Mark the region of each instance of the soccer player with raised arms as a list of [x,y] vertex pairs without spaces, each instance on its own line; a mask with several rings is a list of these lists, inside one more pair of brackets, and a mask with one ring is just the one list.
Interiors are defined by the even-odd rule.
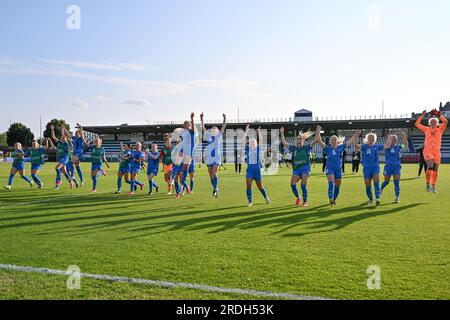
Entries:
[[[418,118],[415,125],[420,130],[425,134],[424,150],[423,151],[424,157],[427,164],[426,177],[426,188],[427,192],[431,192],[437,195],[436,185],[438,174],[438,170],[441,163],[441,152],[442,136],[446,129],[449,121],[438,111],[435,109],[431,111],[432,116],[429,120],[429,126],[425,126],[421,124],[422,120],[427,113],[425,110]],[[443,123],[439,126],[439,119]]]
[[91,192],[93,193],[97,192],[97,187],[98,179],[100,175],[107,175],[103,169],[103,162],[109,169],[110,167],[106,157],[105,149],[102,146],[102,139],[98,137],[94,140],[92,147],[90,147],[91,155],[91,160],[92,164],[91,169],[91,175],[93,183],[93,187]]
[[306,132],[300,132],[296,139],[296,145],[290,145],[286,140],[284,134],[285,131],[283,127],[280,130],[281,138],[281,142],[289,151],[293,156],[292,162],[293,172],[291,180],[291,188],[293,193],[296,198],[295,206],[299,206],[301,201],[298,190],[297,185],[301,180],[302,198],[303,201],[302,206],[304,208],[308,206],[308,196],[307,185],[308,179],[310,175],[311,170],[310,165],[310,159],[311,145],[306,145],[306,141],[315,133],[309,130]]
[[400,190],[401,168],[402,168],[401,161],[401,154],[402,150],[407,150],[408,144],[408,140],[406,134],[404,133],[401,134],[402,140],[400,143],[397,135],[389,133],[385,145],[385,165],[383,175],[384,173],[384,181],[381,187],[381,193],[387,187],[390,182],[392,175],[394,178],[395,204],[399,204]]
[[219,167],[222,163],[222,145],[223,137],[226,127],[226,116],[227,115],[223,114],[223,123],[221,129],[215,126],[210,129],[210,131],[207,131],[204,122],[204,115],[203,112],[200,116],[201,120],[202,132],[207,143],[205,150],[205,161],[208,168],[208,171],[213,190],[213,196],[217,198],[218,196],[218,171]]
[[312,146],[317,143],[322,147],[327,157],[326,170],[326,174],[328,181],[328,195],[330,206],[334,206],[339,195],[342,179],[342,172],[343,151],[348,147],[356,142],[360,134],[360,130],[357,130],[353,136],[345,144],[345,137],[333,135],[330,139],[330,145],[326,145],[322,140],[321,135],[321,127],[317,125],[316,133],[316,137],[312,144]]

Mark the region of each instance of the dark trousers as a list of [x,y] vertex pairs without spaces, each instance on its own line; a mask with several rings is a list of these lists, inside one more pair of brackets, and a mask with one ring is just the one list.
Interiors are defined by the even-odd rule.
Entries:
[[326,160],[323,161],[322,172],[325,172],[326,166]]
[[420,177],[422,173],[423,169],[425,171],[427,170],[427,166],[426,162],[421,162],[423,161],[419,162],[419,169],[418,176]]
[[353,160],[352,163],[352,172],[354,173],[358,173],[359,171],[360,161],[358,160]]
[[235,172],[238,173],[238,172],[241,173],[241,169],[242,165],[243,164],[235,162]]

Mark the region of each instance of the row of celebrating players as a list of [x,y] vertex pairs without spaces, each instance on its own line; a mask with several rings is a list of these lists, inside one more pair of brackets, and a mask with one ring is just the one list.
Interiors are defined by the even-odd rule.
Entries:
[[[123,178],[130,187],[130,196],[139,188],[144,191],[144,184],[137,179],[141,171],[146,167],[149,185],[149,193],[158,192],[159,187],[154,178],[159,174],[159,162],[163,163],[164,177],[170,194],[174,187],[178,199],[186,192],[192,194],[194,187],[195,162],[193,158],[196,136],[193,112],[190,121],[185,121],[183,127],[175,130],[179,137],[172,146],[172,135],[167,133],[164,146],[160,151],[157,144],[152,144],[150,150],[144,152],[142,143],[136,143],[133,151],[130,144],[122,144],[118,174],[116,194],[121,192]],[[97,138],[90,142],[86,141],[82,127],[77,124],[78,129],[73,136],[62,126],[59,140],[55,135],[53,126],[51,127],[52,139],[46,140],[46,147],[42,147],[35,141],[29,153],[31,160],[31,174],[32,180],[25,175],[25,153],[19,143],[15,144],[14,159],[8,183],[5,187],[9,191],[17,173],[33,187],[33,181],[42,189],[43,184],[38,175],[43,163],[43,157],[46,149],[56,147],[57,157],[55,190],[62,185],[61,173],[63,173],[72,188],[84,184],[80,163],[83,157],[85,143],[90,146],[92,167],[91,172],[93,187],[92,192],[97,192],[98,177],[106,174],[103,168],[103,163],[109,168],[101,138]],[[361,130],[356,130],[353,136],[346,143],[344,137],[332,136],[328,146],[321,139],[321,127],[317,126],[315,133],[311,131],[301,132],[293,145],[289,144],[284,137],[284,128],[280,129],[282,143],[293,155],[293,172],[291,180],[291,188],[296,200],[295,205],[304,207],[308,206],[308,196],[307,183],[310,176],[310,153],[313,146],[318,143],[327,154],[326,173],[328,184],[328,197],[331,206],[335,205],[340,192],[342,180],[342,153],[345,148],[358,143]],[[377,144],[377,135],[369,132],[361,146],[364,181],[369,204],[373,203],[372,183],[375,190],[375,203],[379,206],[381,193],[394,177],[395,203],[400,201],[401,151],[409,146],[405,132],[401,134],[401,141],[396,134],[389,134],[385,144]],[[441,157],[440,151],[442,136],[449,121],[437,111],[433,109],[428,127],[421,124],[426,111],[417,119],[416,127],[425,133],[424,156],[427,162],[426,185],[427,192],[437,193],[436,184]],[[247,168],[246,177],[246,190],[249,207],[253,205],[252,186],[254,181],[268,205],[270,201],[267,192],[262,183],[261,167],[261,152],[258,140],[262,142],[261,131],[257,129],[257,138],[246,139],[251,125],[247,125],[242,142],[245,147]],[[202,114],[200,114],[202,133],[207,142],[206,153],[206,160],[214,197],[218,197],[218,168],[222,164],[221,151],[223,135],[226,126],[226,117],[224,113],[222,128],[213,127],[208,131],[205,127]],[[384,181],[380,187],[380,167],[379,154],[380,150],[385,150]],[[301,183],[302,198],[297,187]],[[78,174],[80,182],[75,178],[75,168]],[[190,176],[190,185],[186,184],[188,175]],[[307,141],[314,136],[313,141],[307,145]]]

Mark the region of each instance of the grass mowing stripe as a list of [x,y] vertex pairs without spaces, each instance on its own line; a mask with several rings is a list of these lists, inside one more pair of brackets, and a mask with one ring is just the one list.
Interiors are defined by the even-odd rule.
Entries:
[[[174,282],[154,280],[119,276],[104,275],[84,273],[80,273],[80,277],[117,282],[132,283],[150,285],[169,288],[181,288],[194,289],[211,292],[222,293],[232,293],[263,297],[280,298],[296,300],[330,300],[326,298],[285,293],[279,293],[267,291],[261,291],[248,289],[230,288],[205,285],[180,282]],[[0,264],[0,269],[6,270],[17,271],[32,273],[38,273],[69,276],[72,274],[63,270],[50,269],[46,268],[40,268],[29,266],[20,266],[9,264]]]
[[53,202],[56,200],[79,198],[83,197],[90,196],[97,194],[102,194],[111,193],[109,192],[98,192],[94,194],[93,193],[89,193],[78,195],[60,197],[52,198],[54,199],[38,200],[34,201],[11,204],[9,204],[0,206],[0,208],[11,207],[24,206],[29,205],[42,203]]

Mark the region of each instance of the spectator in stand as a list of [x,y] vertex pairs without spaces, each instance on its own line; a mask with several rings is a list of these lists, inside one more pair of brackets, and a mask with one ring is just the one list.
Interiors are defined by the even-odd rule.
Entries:
[[361,155],[360,146],[359,144],[355,146],[355,149],[353,153],[352,154],[352,173],[354,174],[359,172],[359,168],[361,159]]

